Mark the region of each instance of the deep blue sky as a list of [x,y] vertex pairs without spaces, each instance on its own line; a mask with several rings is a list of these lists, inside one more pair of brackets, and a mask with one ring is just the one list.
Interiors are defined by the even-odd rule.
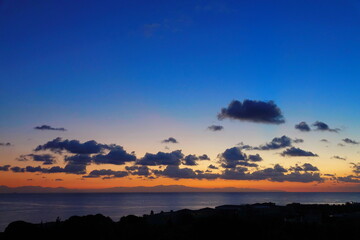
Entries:
[[0,1],[0,66],[1,78],[0,107],[1,113],[0,123],[3,130],[36,123],[61,123],[62,119],[69,121],[73,118],[107,119],[112,116],[119,116],[126,120],[142,117],[144,113],[155,111],[183,121],[216,121],[216,113],[234,99],[274,100],[282,109],[287,120],[293,121],[327,119],[332,124],[343,126],[356,123],[359,113],[360,70],[359,66],[360,52],[360,1],[100,1],[43,1]]

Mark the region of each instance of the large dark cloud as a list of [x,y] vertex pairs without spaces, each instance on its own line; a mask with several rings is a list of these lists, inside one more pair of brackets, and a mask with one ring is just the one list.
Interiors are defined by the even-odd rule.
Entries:
[[280,137],[276,137],[271,140],[271,142],[267,143],[264,144],[257,147],[250,146],[248,145],[240,144],[240,148],[246,150],[274,150],[289,147],[291,147],[293,142],[299,142],[299,138],[294,140],[284,135]]
[[212,125],[208,127],[209,130],[214,131],[220,131],[224,129],[224,127],[220,125]]
[[356,141],[348,138],[346,138],[342,140],[345,141],[343,142],[350,144],[355,144],[356,145],[360,143]]
[[162,143],[178,143],[178,142],[175,138],[171,137],[170,137],[167,139],[162,140]]
[[310,127],[307,123],[303,121],[304,122],[300,122],[300,123],[295,125],[295,129],[297,129],[303,132],[307,132],[311,131]]
[[46,130],[61,131],[66,131],[66,129],[62,127],[58,128],[55,128],[48,125],[41,125],[43,126],[38,126],[34,127],[34,129],[39,130]]
[[185,156],[183,160],[183,163],[184,165],[193,166],[197,165],[197,161],[200,160],[210,160],[210,159],[206,154],[200,155],[202,156],[198,156],[191,154],[186,156]]
[[127,176],[128,176],[128,172],[124,171],[116,171],[109,169],[103,169],[101,170],[95,170],[91,171],[88,175],[83,176],[83,178],[98,178],[103,177],[103,179],[116,178],[121,178]]
[[221,120],[227,118],[239,120],[243,121],[247,121],[259,123],[278,124],[284,123],[285,121],[281,111],[273,101],[264,102],[262,101],[245,100],[242,102],[235,100],[229,104],[228,108],[222,108],[220,113],[218,115],[218,119]]
[[224,168],[234,168],[238,166],[256,167],[259,166],[255,163],[250,163],[253,162],[257,162],[262,160],[262,159],[259,154],[255,155],[250,155],[251,157],[247,156],[246,154],[242,152],[240,148],[236,147],[231,148],[227,149],[222,153],[217,156],[220,160],[221,166]]
[[12,165],[2,165],[4,166],[0,166],[0,171],[9,171],[9,170],[11,166]]
[[57,138],[53,140],[46,143],[42,145],[37,146],[34,151],[49,150],[53,152],[58,153],[62,151],[66,151],[70,153],[79,154],[93,154],[100,153],[105,150],[110,150],[117,146],[115,145],[100,144],[93,140],[88,141],[83,143],[81,143],[77,140],[62,140],[61,138]]
[[315,128],[315,130],[322,131],[338,132],[341,130],[337,128],[333,129],[329,127],[326,123],[320,121],[316,121],[313,125]]
[[132,154],[127,153],[121,146],[116,146],[106,154],[100,154],[93,156],[93,162],[97,164],[107,164],[122,165],[128,162],[133,162],[136,160],[136,156],[135,156]]
[[311,157],[318,157],[318,155],[313,153],[312,152],[303,150],[299,148],[292,147],[285,150],[280,154],[283,156],[302,157],[302,156]]
[[154,166],[159,165],[180,165],[184,155],[181,151],[182,150],[177,150],[169,153],[161,152],[159,152],[155,154],[150,153],[146,153],[145,156],[137,161],[137,164],[142,165]]
[[45,165],[51,165],[55,163],[56,163],[56,159],[53,155],[49,154],[29,154],[25,155],[20,155],[20,157],[16,159],[19,161],[30,161],[30,160],[34,161],[41,162]]

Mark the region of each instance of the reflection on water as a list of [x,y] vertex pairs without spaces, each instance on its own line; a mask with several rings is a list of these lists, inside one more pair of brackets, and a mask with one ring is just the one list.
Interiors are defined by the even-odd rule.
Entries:
[[360,202],[360,193],[104,193],[96,193],[92,194],[81,193],[77,194],[0,194],[0,231],[4,230],[8,223],[18,220],[22,220],[35,223],[53,221],[58,217],[64,220],[74,215],[101,214],[111,217],[114,221],[118,221],[122,216],[131,214],[138,215],[149,214],[152,209],[155,212],[185,209],[198,209],[206,207],[213,207],[226,204],[249,204],[265,202],[273,202],[279,205],[284,205],[295,202],[304,203],[319,203],[338,204],[351,201]]

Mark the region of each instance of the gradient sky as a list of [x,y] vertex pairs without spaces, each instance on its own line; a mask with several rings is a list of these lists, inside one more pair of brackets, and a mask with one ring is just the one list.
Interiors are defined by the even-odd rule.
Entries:
[[[0,170],[0,185],[15,186],[31,185],[79,188],[97,188],[119,186],[146,186],[174,184],[201,187],[235,187],[285,190],[290,191],[360,191],[360,174],[359,153],[360,129],[359,122],[360,60],[360,1],[259,1],[205,1],[200,0],[186,1],[48,1],[44,0],[24,1],[0,0]],[[13,167],[25,168],[29,166],[47,168],[65,166],[64,158],[75,154],[65,150],[60,154],[48,150],[33,152],[35,148],[57,138],[86,142],[93,139],[100,144],[115,144],[122,147],[129,154],[134,151],[136,161],[119,164],[103,164],[89,163],[84,174],[33,172],[14,172]],[[277,163],[287,170],[286,175],[291,173],[317,175],[320,181],[277,180],[270,177],[263,179],[224,179],[224,171],[239,171],[240,165],[233,168],[223,167],[224,161],[223,152],[234,147],[246,155],[259,154],[262,158],[257,167],[249,167],[246,172],[248,177],[252,172],[274,169]],[[256,122],[251,119],[218,119],[217,115],[234,100],[241,102],[248,100],[266,103],[272,101],[281,111],[286,123],[278,124]],[[143,166],[138,162],[148,153],[170,153],[180,149],[184,155],[181,166],[172,166],[174,171],[180,169],[179,175],[167,176],[163,174],[168,165],[148,166],[151,175],[138,175],[124,168]],[[284,136],[294,139],[303,139],[303,142],[272,150],[242,150],[240,143],[255,147],[263,146],[274,138]],[[318,155],[317,157],[291,156],[284,157],[280,154],[292,146]],[[85,178],[91,171],[104,169],[127,172],[127,176],[100,175],[96,178]],[[207,155],[211,160],[199,160],[196,166],[184,166],[184,159],[188,154]],[[56,163],[48,164],[33,160],[29,154],[41,155],[50,154],[56,157]],[[219,167],[210,173],[218,175],[214,180],[198,179],[200,174],[204,174],[210,164]],[[316,166],[320,171],[296,171],[292,168],[307,163]],[[300,131],[293,126],[304,121],[311,127],[311,132]],[[326,123],[331,130],[317,130],[312,124],[318,121]],[[184,168],[188,171],[203,170],[194,177],[180,174]],[[66,131],[34,129],[42,125],[66,129]],[[207,128],[212,125],[224,126],[221,131],[212,131]],[[161,143],[170,137],[175,138],[179,143]],[[21,155],[27,155],[27,161],[18,161]]]

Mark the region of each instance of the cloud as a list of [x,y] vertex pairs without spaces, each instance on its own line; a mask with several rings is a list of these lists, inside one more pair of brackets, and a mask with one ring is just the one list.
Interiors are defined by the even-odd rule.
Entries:
[[305,141],[302,139],[295,138],[293,141],[295,143],[302,143]]
[[248,145],[243,145],[243,143],[240,143],[240,148],[246,150],[274,150],[292,146],[292,142],[295,141],[288,137],[284,135],[281,137],[276,137],[271,140],[271,142],[261,145],[257,147],[253,147]]
[[161,152],[155,153],[157,154],[146,153],[145,156],[137,161],[137,164],[142,165],[154,166],[161,165],[180,165],[181,163],[181,159],[183,159],[184,155],[185,154],[182,154],[181,150],[177,150],[169,153]]
[[2,165],[4,166],[0,166],[0,171],[9,171],[10,167],[12,166],[8,165]]
[[62,131],[66,131],[66,129],[61,127],[62,128],[55,128],[48,125],[41,125],[43,126],[38,126],[34,127],[34,129],[39,130],[47,130]]
[[47,174],[54,173],[58,173],[75,174],[79,175],[81,174],[85,174],[86,172],[86,167],[85,165],[77,164],[67,164],[64,168],[57,166],[56,166],[49,168],[43,168],[39,166],[37,167],[28,166],[25,168],[26,172],[38,172]]
[[219,168],[211,164],[207,167],[210,169],[217,169]]
[[191,154],[186,156],[185,156],[182,163],[185,165],[192,166],[193,166],[197,165],[197,161],[200,160],[210,160],[210,159],[206,154],[200,155],[202,156],[198,156]]
[[325,131],[336,132],[336,133],[340,131],[340,129],[338,128],[333,129],[329,127],[326,123],[320,121],[317,121],[312,125],[317,128],[315,130],[321,131]]
[[226,149],[223,153],[219,154],[218,157],[220,160],[221,166],[224,168],[235,168],[238,166],[257,167],[258,165],[254,163],[250,163],[249,161],[262,161],[261,157],[257,154],[258,155],[250,155],[252,159],[249,158],[246,154],[241,152],[241,149],[237,147],[233,147],[233,148]]
[[254,154],[256,155],[249,155],[248,158],[249,161],[258,162],[263,160],[261,156],[258,154]]
[[171,137],[170,137],[167,139],[162,140],[162,143],[179,143],[175,138]]
[[19,158],[16,159],[19,161],[27,161],[31,160],[33,161],[42,162],[44,166],[45,165],[51,165],[55,163],[56,163],[56,159],[53,155],[49,154],[28,154],[26,155],[20,155]]
[[107,164],[122,165],[128,162],[132,162],[136,161],[136,156],[135,156],[132,154],[127,153],[121,146],[116,146],[106,154],[99,154],[92,157],[93,158],[93,162],[97,164]]
[[350,144],[356,144],[356,145],[360,143],[356,141],[348,138],[346,138],[342,140],[345,141],[343,142]]
[[278,124],[284,123],[285,121],[281,111],[273,101],[264,102],[262,101],[245,100],[242,102],[235,100],[233,100],[227,108],[222,108],[220,113],[218,115],[218,119],[221,120],[226,118],[239,120],[244,121],[248,121],[257,123]]
[[304,122],[300,122],[300,123],[295,125],[295,129],[297,129],[303,132],[307,132],[311,131],[310,127],[307,123],[303,121]]
[[334,159],[342,160],[346,161],[346,158],[335,155],[336,156],[330,157]]
[[360,174],[360,163],[351,163],[353,170],[354,173],[358,175]]
[[220,125],[212,125],[208,127],[208,129],[215,132],[216,131],[220,131],[224,129],[224,127]]
[[25,168],[21,168],[17,166],[15,167],[11,167],[10,170],[15,173],[20,173],[25,172]]
[[7,143],[0,142],[0,146],[11,146],[11,143],[7,142]]
[[147,177],[151,175],[151,170],[146,166],[126,166],[125,169],[131,173],[131,175],[145,176]]
[[297,165],[294,167],[289,168],[294,171],[302,172],[303,171],[307,172],[310,171],[319,171],[319,169],[315,166],[311,165],[313,164],[307,163],[305,163],[301,166]]
[[254,181],[262,180],[266,180],[276,182],[282,182],[286,181],[291,182],[300,182],[304,183],[311,182],[322,182],[323,180],[318,173],[303,171],[304,172],[296,171],[291,171],[286,169],[277,163],[273,168],[268,168],[260,170],[255,171],[251,173],[245,168],[226,169],[221,177],[221,178],[231,180],[256,180]]
[[289,156],[296,157],[300,156],[313,157],[318,157],[318,155],[313,153],[312,152],[303,150],[299,148],[292,147],[285,150],[280,154],[283,156]]
[[189,168],[179,168],[179,166],[172,166],[168,165],[164,170],[160,171],[158,170],[154,171],[157,176],[161,176],[176,179],[200,179],[198,180],[205,179],[211,180],[214,179],[219,178],[220,175],[218,174],[207,173],[203,173],[203,171],[194,171],[193,169]]
[[58,179],[60,178],[56,179],[54,180],[56,181],[63,181],[63,179]]
[[329,142],[327,139],[322,139],[319,141],[323,142],[327,142],[325,143]]
[[69,163],[72,164],[89,165],[92,161],[93,160],[91,156],[87,154],[77,154],[75,155],[69,156],[65,156],[64,161]]
[[91,171],[88,175],[82,177],[85,178],[96,178],[103,177],[103,179],[116,178],[121,178],[127,176],[128,176],[128,172],[124,171],[116,171],[109,169],[104,169],[100,170],[95,170]]
[[93,140],[88,141],[83,143],[81,143],[77,140],[62,140],[62,139],[58,137],[53,140],[46,143],[42,145],[37,146],[34,151],[50,150],[51,151],[56,153],[60,153],[65,150],[66,151],[70,153],[79,154],[94,154],[99,153],[106,149],[109,150],[113,149],[117,145],[112,145],[100,144]]
[[348,176],[342,177],[337,177],[335,178],[336,180],[341,182],[356,183],[360,183],[360,178],[359,176],[349,175]]

